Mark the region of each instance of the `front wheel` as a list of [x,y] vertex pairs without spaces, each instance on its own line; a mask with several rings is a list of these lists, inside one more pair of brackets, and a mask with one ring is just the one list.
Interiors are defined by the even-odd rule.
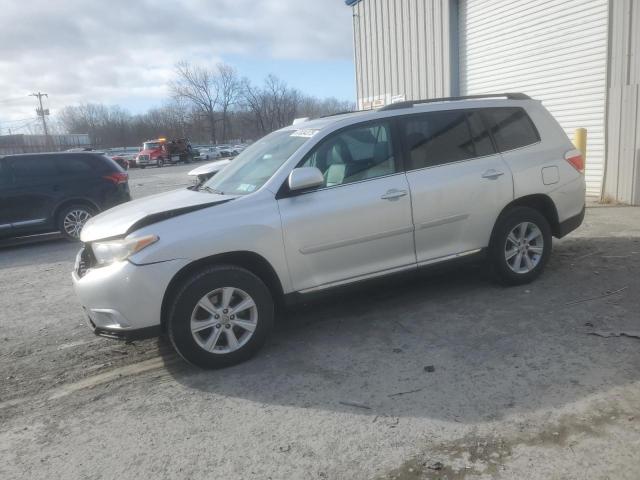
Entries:
[[527,207],[516,207],[502,214],[496,224],[489,249],[489,258],[498,280],[502,283],[508,285],[519,285],[531,282],[541,274],[550,256],[552,248],[552,240],[551,229],[547,220],[541,213],[534,209]]
[[246,360],[255,354],[265,342],[267,337],[273,326],[274,316],[274,303],[269,289],[257,276],[245,269],[229,265],[222,265],[207,268],[195,274],[186,280],[174,298],[168,319],[168,332],[170,340],[179,354],[189,362],[203,368],[219,368],[233,365]]
[[162,158],[159,158],[157,161],[157,166],[158,168],[162,168],[164,164],[164,162]]

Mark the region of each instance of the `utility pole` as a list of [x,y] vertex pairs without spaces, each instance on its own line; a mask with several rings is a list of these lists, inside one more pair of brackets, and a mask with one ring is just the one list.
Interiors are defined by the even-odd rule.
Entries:
[[47,126],[45,116],[49,114],[49,110],[43,110],[42,97],[48,97],[48,94],[39,92],[33,93],[28,96],[33,96],[38,98],[39,105],[39,109],[36,109],[37,114],[41,117],[45,137],[45,141],[48,146],[50,143],[49,135]]

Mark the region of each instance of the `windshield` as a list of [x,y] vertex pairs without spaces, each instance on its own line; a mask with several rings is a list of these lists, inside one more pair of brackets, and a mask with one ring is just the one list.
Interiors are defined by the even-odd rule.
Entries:
[[233,195],[239,195],[248,194],[260,188],[297,149],[309,139],[304,136],[296,136],[293,130],[274,132],[255,142],[241,153],[223,170],[204,184],[202,188],[208,191]]
[[145,142],[143,145],[143,150],[151,150],[159,148],[161,144],[158,142]]

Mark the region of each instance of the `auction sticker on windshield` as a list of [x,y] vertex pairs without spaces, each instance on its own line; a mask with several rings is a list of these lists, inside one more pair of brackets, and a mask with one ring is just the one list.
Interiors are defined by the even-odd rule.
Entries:
[[251,192],[255,190],[256,186],[252,184],[248,184],[244,183],[240,185],[239,184],[238,190],[241,191],[247,192]]
[[299,137],[310,138],[314,136],[320,130],[312,129],[300,129],[295,131],[289,136],[294,137]]

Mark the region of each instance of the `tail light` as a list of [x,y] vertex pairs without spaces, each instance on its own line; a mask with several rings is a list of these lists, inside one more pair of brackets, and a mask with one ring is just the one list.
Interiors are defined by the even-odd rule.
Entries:
[[564,157],[566,161],[572,165],[578,172],[583,173],[585,167],[584,158],[581,151],[574,149],[566,152]]
[[128,174],[123,172],[116,172],[109,175],[104,176],[103,178],[111,182],[116,185],[120,184],[127,183],[128,179]]

